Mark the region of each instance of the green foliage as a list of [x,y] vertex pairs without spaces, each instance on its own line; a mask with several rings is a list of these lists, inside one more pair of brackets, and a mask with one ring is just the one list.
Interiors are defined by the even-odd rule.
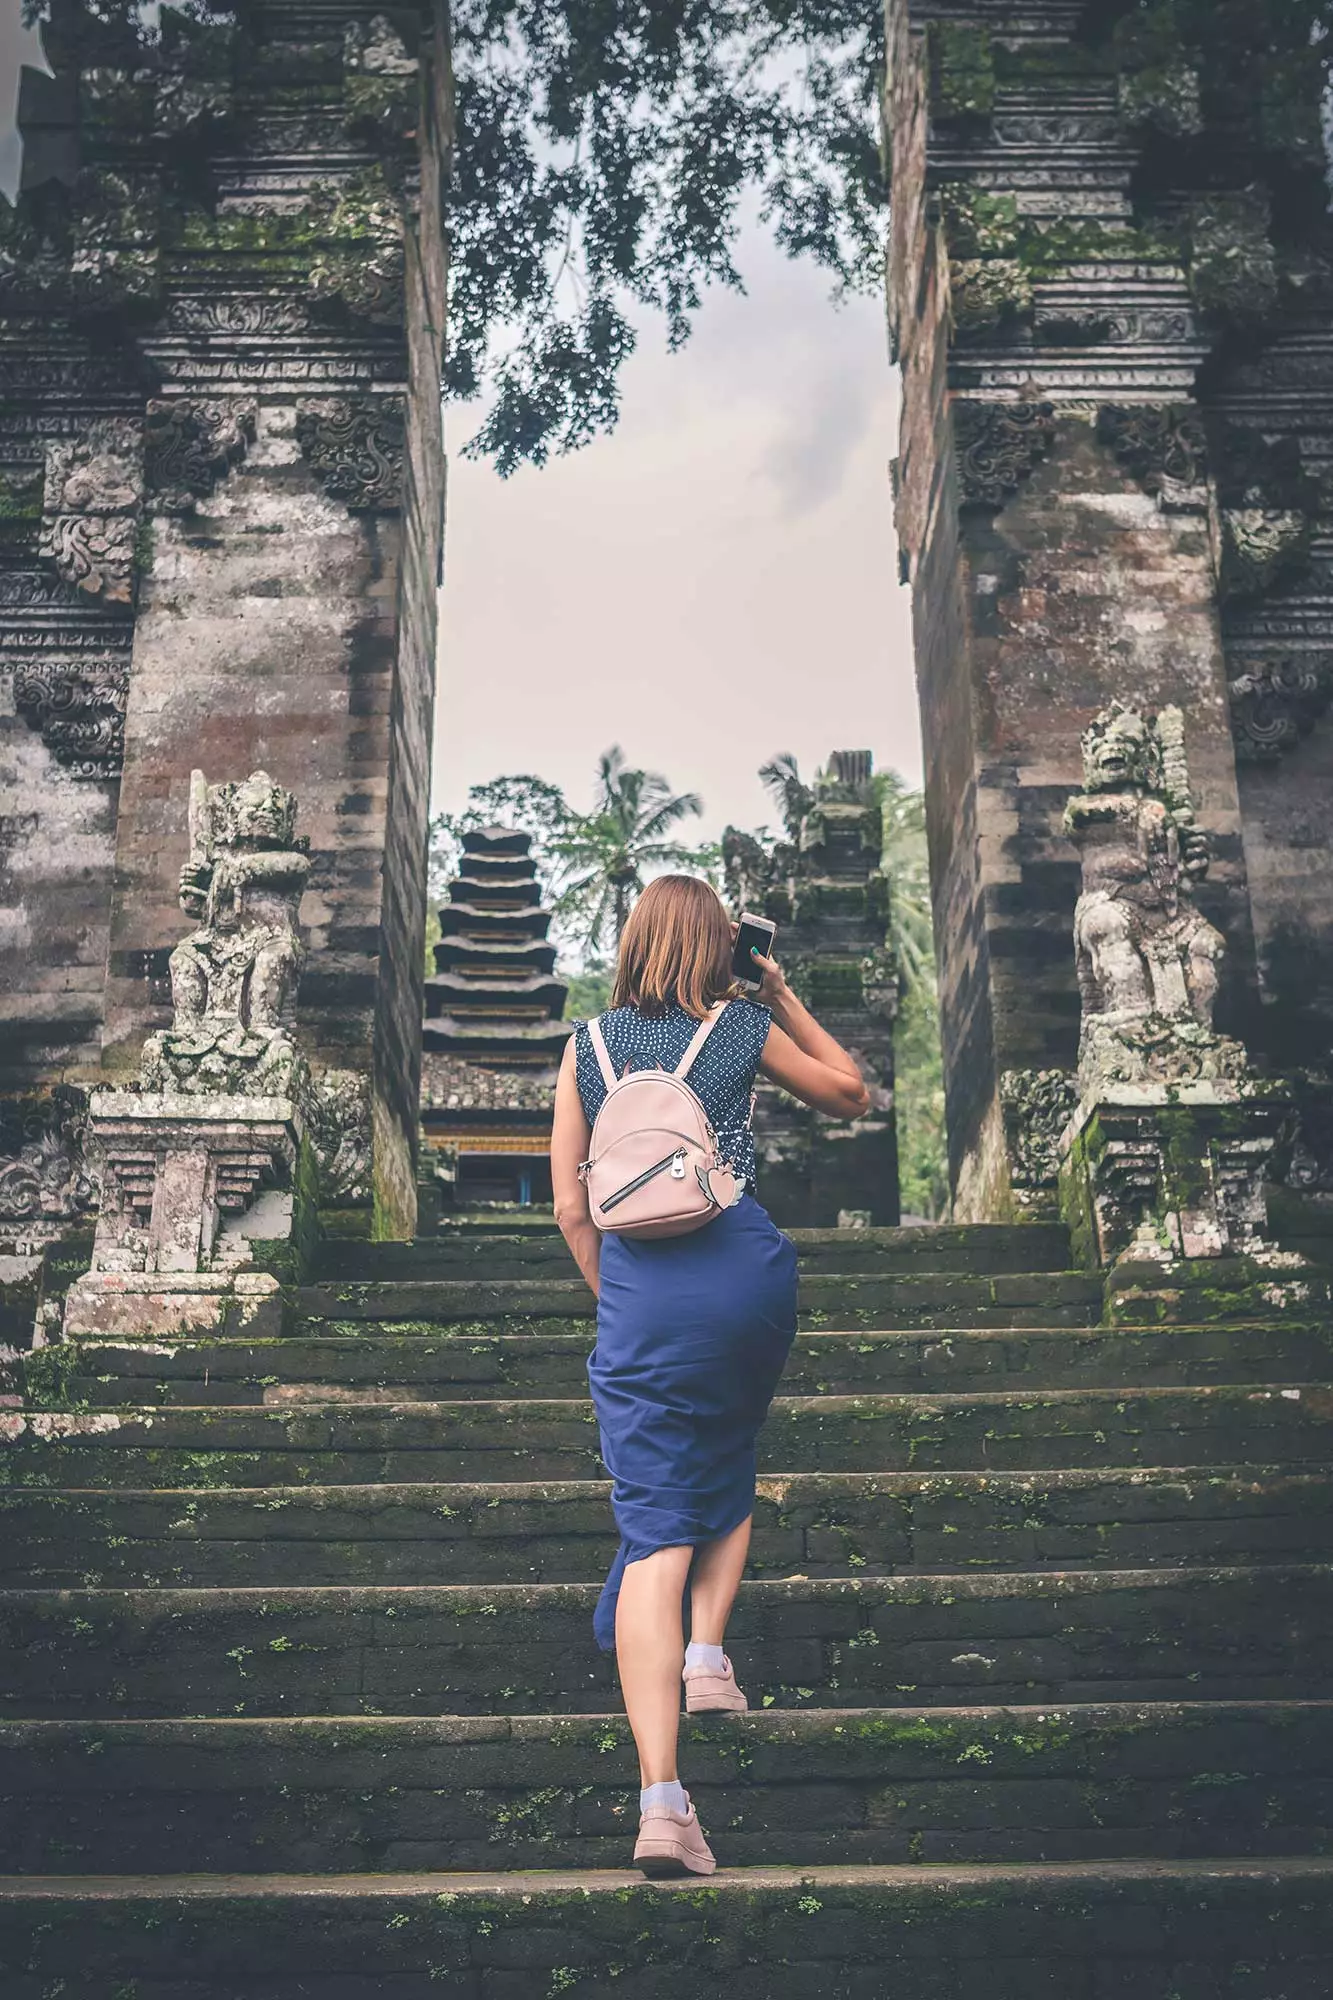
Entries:
[[933,983],[906,989],[895,1027],[895,1098],[898,1142],[900,1199],[903,1212],[937,1220],[947,1219],[950,1198],[941,1047],[936,997]]
[[499,777],[469,789],[467,806],[459,814],[437,813],[430,822],[428,853],[428,893],[432,904],[441,901],[458,869],[464,833],[495,825],[530,834],[534,861],[544,884],[556,868],[554,846],[576,819],[559,787],[531,773]]
[[573,1020],[587,1020],[603,1012],[609,1006],[612,988],[612,968],[598,962],[569,976],[569,989],[565,1009],[565,1018]]
[[620,746],[612,746],[599,760],[597,794],[592,813],[575,817],[553,843],[553,851],[565,867],[557,907],[563,926],[588,956],[596,959],[606,944],[618,942],[631,908],[649,875],[669,870],[708,874],[717,867],[714,848],[691,848],[669,836],[684,818],[702,814],[702,802],[696,794],[674,794],[663,775],[627,767]]
[[943,1084],[924,796],[893,770],[877,772],[873,781],[881,804],[883,832],[882,867],[891,884],[889,939],[900,970],[902,1001],[895,1028],[895,1096],[899,1157],[899,1186],[902,1211],[939,1221],[949,1214],[949,1189]]
[[[675,795],[662,775],[628,767],[618,745],[601,755],[593,809],[585,815],[572,809],[560,788],[532,774],[505,775],[470,789],[466,808],[459,814],[438,813],[430,823],[428,858],[430,904],[440,903],[459,867],[463,834],[494,824],[529,833],[538,873],[554,911],[553,936],[589,983],[587,995],[596,997],[609,975],[602,961],[603,950],[616,942],[633,902],[649,876],[671,868],[702,875],[717,882],[721,856],[715,844],[687,845],[669,837],[672,828],[685,818],[702,813],[702,801],[694,794]],[[427,971],[433,971],[433,946],[439,935],[438,919],[427,925]],[[577,1014],[578,1005],[571,994],[570,1011]]]
[[882,24],[868,0],[458,0],[453,15],[458,133],[450,193],[452,252],[449,389],[456,396],[489,395],[491,408],[467,450],[492,457],[502,474],[584,443],[617,421],[619,369],[635,344],[634,316],[646,309],[663,315],[671,347],[681,346],[708,284],[741,288],[732,253],[745,203],[755,201],[785,250],[815,256],[846,286],[879,283],[884,190],[874,109],[882,66]]
[[995,106],[996,74],[990,32],[970,23],[966,25],[933,20],[928,29],[932,99],[936,111],[946,117],[988,117]]

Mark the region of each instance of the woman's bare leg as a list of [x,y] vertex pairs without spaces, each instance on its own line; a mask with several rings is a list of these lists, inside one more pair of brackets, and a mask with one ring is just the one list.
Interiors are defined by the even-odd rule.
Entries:
[[681,1704],[681,1681],[684,1653],[682,1617],[684,1592],[693,1552],[689,1545],[661,1550],[625,1566],[618,1599],[616,1621],[617,1662],[626,1711],[638,1750],[643,1787],[677,1778],[677,1735]]
[[725,1537],[700,1547],[690,1577],[691,1611],[691,1640],[700,1644],[723,1645],[726,1626],[744,1570],[752,1528],[752,1516]]

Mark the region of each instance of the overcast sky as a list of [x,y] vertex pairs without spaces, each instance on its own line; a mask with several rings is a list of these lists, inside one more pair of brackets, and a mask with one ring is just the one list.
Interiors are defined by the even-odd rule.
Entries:
[[[905,593],[897,584],[888,477],[897,417],[879,301],[833,305],[824,273],[785,258],[756,230],[746,234],[739,257],[748,294],[711,294],[685,350],[668,356],[659,324],[647,322],[624,378],[623,416],[617,432],[569,458],[504,481],[460,452],[477,416],[455,406],[445,420],[451,458],[435,768],[436,803],[456,808],[473,782],[529,769],[563,785],[575,805],[587,805],[598,752],[618,741],[631,762],[663,771],[677,789],[700,791],[707,807],[700,834],[773,817],[754,773],[774,752],[793,751],[809,773],[835,748],[861,748],[916,779],[920,756]],[[13,188],[19,159],[11,122],[19,62],[40,60],[39,44],[19,26],[20,0],[0,0],[0,187]]]
[[756,231],[741,252],[748,295],[712,294],[684,351],[668,356],[658,326],[648,323],[625,375],[622,422],[615,433],[569,458],[504,480],[458,452],[472,425],[466,409],[450,409],[446,426],[451,455],[435,779],[440,802],[455,807],[475,778],[530,768],[563,784],[574,804],[586,803],[598,751],[618,740],[630,761],[664,771],[675,787],[704,794],[707,833],[772,817],[755,772],[774,752],[792,750],[809,773],[834,749],[863,747],[915,779],[920,759],[906,592],[898,587],[888,478],[897,406],[880,304],[868,299],[834,308],[823,272],[785,259]]

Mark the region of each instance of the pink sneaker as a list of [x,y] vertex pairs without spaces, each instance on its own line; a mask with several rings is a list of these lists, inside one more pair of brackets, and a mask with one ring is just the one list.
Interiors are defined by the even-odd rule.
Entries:
[[682,1815],[665,1806],[651,1806],[641,1814],[639,1832],[634,1853],[634,1863],[650,1878],[675,1876],[685,1874],[711,1875],[716,1869],[715,1859],[703,1835],[693,1804],[689,1803],[687,1814]]
[[684,1667],[686,1713],[725,1712],[748,1712],[747,1698],[737,1685],[731,1661],[724,1656],[723,1671],[719,1673],[703,1667]]

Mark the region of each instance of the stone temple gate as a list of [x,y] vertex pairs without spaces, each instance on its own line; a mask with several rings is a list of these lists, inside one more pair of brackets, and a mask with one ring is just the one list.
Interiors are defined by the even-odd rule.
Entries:
[[[166,1025],[191,768],[220,783],[260,768],[298,792],[311,858],[296,1025],[316,1075],[342,1078],[336,1200],[372,1189],[382,1234],[412,1233],[420,1067],[422,875],[443,496],[438,399],[447,261],[440,207],[452,112],[444,5],[375,14],[348,1],[269,0],[209,26],[169,10],[151,53],[71,0],[56,0],[45,36],[54,75],[24,74],[24,191],[0,232],[0,645],[5,668],[0,861],[0,1214],[31,1243],[85,1221],[96,1196],[79,1153],[82,1092],[133,1075],[146,1036]],[[1318,1087],[1333,1015],[1333,864],[1327,832],[1333,644],[1333,342],[1320,61],[1302,10],[1228,4],[1196,44],[1189,9],[892,0],[886,109],[893,187],[889,301],[904,398],[896,481],[901,577],[912,589],[924,730],[952,1171],[960,1219],[1039,1213],[1053,1201],[1054,1146],[1071,1107],[1081,1009],[1070,936],[1080,862],[1061,825],[1087,724],[1112,701],[1186,714],[1189,768],[1211,866],[1196,895],[1226,943],[1216,1020],[1257,1058],[1306,1075],[1302,1173],[1327,1184],[1328,1097]]]

